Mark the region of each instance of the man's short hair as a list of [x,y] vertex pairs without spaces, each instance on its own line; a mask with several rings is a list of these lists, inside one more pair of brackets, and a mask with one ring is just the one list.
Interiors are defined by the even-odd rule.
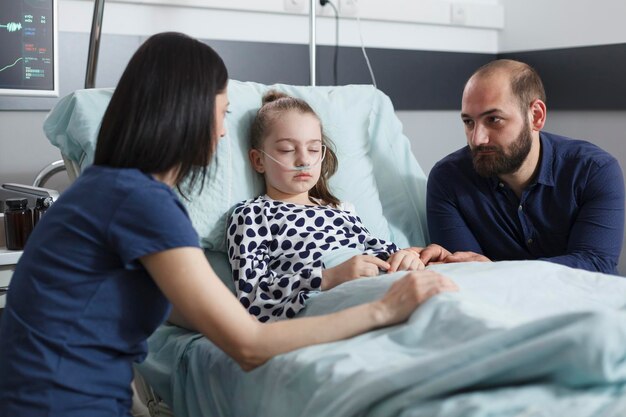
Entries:
[[535,69],[526,63],[507,59],[498,59],[490,62],[477,69],[470,78],[479,77],[487,77],[501,71],[506,72],[509,76],[512,93],[517,99],[522,112],[526,112],[533,101],[539,99],[546,103],[546,96],[544,87],[541,78]]

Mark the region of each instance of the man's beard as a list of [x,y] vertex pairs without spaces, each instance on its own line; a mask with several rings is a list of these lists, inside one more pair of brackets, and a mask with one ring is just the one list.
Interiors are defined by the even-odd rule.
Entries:
[[[479,175],[483,177],[489,177],[510,174],[518,170],[528,155],[530,151],[532,143],[532,136],[530,126],[528,120],[526,120],[522,130],[515,141],[505,150],[495,146],[481,145],[475,148],[471,149],[474,168]],[[491,151],[495,153],[486,155],[480,155],[481,151]]]

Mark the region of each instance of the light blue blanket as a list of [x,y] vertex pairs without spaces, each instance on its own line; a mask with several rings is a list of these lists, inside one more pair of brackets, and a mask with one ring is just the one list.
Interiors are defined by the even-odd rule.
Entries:
[[[194,416],[429,416],[558,416],[579,417],[602,416],[626,417],[626,282],[624,278],[577,270],[546,262],[525,261],[442,265],[433,268],[454,279],[462,290],[458,293],[437,296],[420,307],[405,324],[375,331],[344,341],[310,347],[276,357],[263,366],[249,373],[242,372],[234,362],[202,336],[171,326],[162,326],[150,339],[150,356],[138,369],[161,397],[172,406],[177,417]],[[378,298],[402,272],[390,275],[353,281],[311,298],[304,315],[322,314]]]

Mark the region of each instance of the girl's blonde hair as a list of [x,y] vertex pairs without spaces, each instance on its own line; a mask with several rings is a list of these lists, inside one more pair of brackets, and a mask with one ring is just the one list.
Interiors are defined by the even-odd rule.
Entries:
[[262,105],[258,111],[252,124],[250,136],[252,149],[262,150],[263,141],[268,135],[274,121],[284,113],[290,111],[296,111],[302,114],[311,114],[319,121],[321,130],[322,144],[326,146],[326,155],[322,163],[320,178],[314,187],[310,190],[309,195],[329,205],[336,206],[340,204],[340,200],[331,193],[328,186],[328,180],[336,171],[338,167],[338,160],[336,156],[332,142],[324,133],[322,124],[319,117],[306,101],[301,99],[289,96],[281,92],[274,90],[270,90],[263,96]]

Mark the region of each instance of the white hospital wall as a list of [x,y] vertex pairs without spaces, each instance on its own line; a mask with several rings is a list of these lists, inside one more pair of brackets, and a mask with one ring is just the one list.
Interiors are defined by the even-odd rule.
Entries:
[[403,125],[403,131],[410,141],[412,150],[420,165],[427,175],[435,164],[442,158],[465,145],[465,137],[459,111],[400,111],[396,113]]
[[505,27],[499,36],[499,52],[507,52],[537,50],[570,47],[613,44],[626,42],[626,26],[624,22],[626,15],[626,2],[622,0],[512,0],[501,0],[505,13]]
[[[164,31],[179,31],[203,39],[304,44],[309,44],[309,18],[304,14],[279,13],[285,0],[138,0],[107,0],[103,22],[103,33],[144,36]],[[469,52],[496,53],[498,46],[498,28],[503,20],[502,9],[492,0],[464,0],[468,20],[463,24],[452,24],[451,14],[454,1],[434,0],[423,0],[408,7],[413,13],[402,13],[409,3],[405,0],[389,0],[382,2],[371,0],[360,0],[364,43],[369,47]],[[90,30],[93,0],[60,0],[60,31],[86,32]],[[360,42],[356,19],[347,17],[340,22],[340,46],[359,46]],[[334,18],[320,16],[317,20],[317,45],[335,45]],[[491,17],[487,19],[480,19],[478,13],[486,9]],[[391,7],[401,8],[392,13],[384,11]],[[179,7],[186,4],[194,7]]]
[[[303,44],[309,44],[308,20],[307,16],[272,12],[282,6],[284,0],[266,0],[262,2],[255,0],[107,0],[105,7],[102,34],[146,36],[163,31],[180,31],[204,39]],[[451,1],[437,0],[423,0],[415,9],[414,22],[393,22],[394,15],[386,15],[386,20],[367,20],[368,16],[385,15],[382,4],[391,10],[397,9],[395,17],[414,16],[403,12],[401,4],[407,4],[406,0],[393,0],[383,3],[372,0],[360,0],[363,10],[362,31],[366,47],[463,52],[496,53],[498,30],[485,27],[485,21],[478,18],[485,7],[493,12],[495,6],[495,26],[499,23],[497,0],[465,0],[468,22],[474,22],[479,27],[469,27],[461,25],[440,24],[450,17]],[[47,111],[0,111],[0,183],[13,182],[30,184],[40,170],[51,162],[60,159],[57,149],[49,144],[41,129]],[[92,19],[93,0],[59,0],[59,31],[64,32],[89,33]],[[356,21],[352,19],[344,19],[340,28],[340,46],[355,46],[360,44]],[[334,19],[319,17],[317,27],[317,40],[319,45],[334,45]],[[98,65],[99,75],[104,72],[107,63],[101,60]],[[258,6],[266,8],[266,12],[249,11]],[[64,182],[60,175],[50,185]],[[173,8],[173,4],[190,6]],[[102,85],[97,80],[96,85],[101,87],[113,85]]]

